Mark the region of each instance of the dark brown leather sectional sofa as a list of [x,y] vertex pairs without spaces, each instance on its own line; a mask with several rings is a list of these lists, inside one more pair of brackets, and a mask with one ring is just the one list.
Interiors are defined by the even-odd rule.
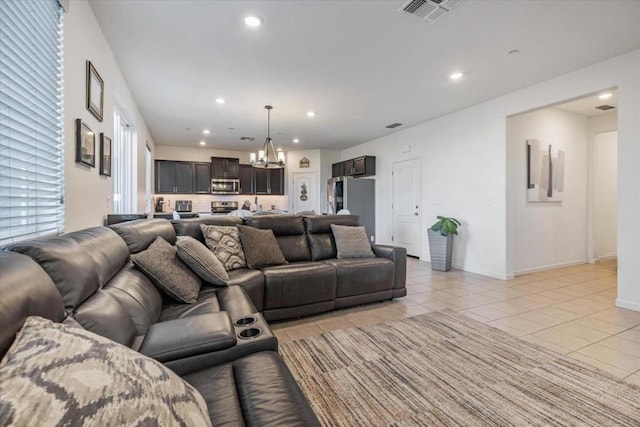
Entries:
[[259,270],[243,269],[230,272],[231,285],[221,288],[203,285],[195,304],[180,304],[167,299],[130,261],[130,254],[144,250],[159,236],[173,244],[177,234],[193,236],[201,240],[200,223],[232,225],[241,220],[231,217],[185,220],[172,223],[166,220],[144,220],[82,230],[55,237],[26,241],[12,245],[0,253],[0,358],[4,355],[27,316],[38,315],[57,322],[78,323],[86,329],[132,348],[165,364],[198,389],[205,399],[213,425],[312,426],[319,423],[277,351],[277,342],[264,318],[274,320],[316,313],[342,307],[405,295],[405,252],[398,248],[374,246],[375,259],[338,260],[329,224],[357,225],[357,216],[336,217],[257,216],[245,221],[248,226],[272,229],[289,264]]

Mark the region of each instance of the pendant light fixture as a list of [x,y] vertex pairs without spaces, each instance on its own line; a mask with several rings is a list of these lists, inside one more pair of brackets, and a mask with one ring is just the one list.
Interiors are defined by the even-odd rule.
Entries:
[[273,108],[270,104],[264,107],[268,113],[268,127],[267,135],[262,150],[259,150],[257,155],[254,153],[250,153],[250,162],[253,167],[260,168],[271,168],[269,169],[282,168],[285,166],[285,159],[284,152],[276,152],[270,134],[270,113]]

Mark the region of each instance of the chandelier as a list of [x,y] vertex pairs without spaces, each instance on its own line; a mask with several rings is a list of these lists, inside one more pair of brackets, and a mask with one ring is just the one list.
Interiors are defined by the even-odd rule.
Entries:
[[271,168],[269,169],[282,168],[285,166],[285,157],[284,152],[276,152],[270,134],[270,113],[273,108],[270,104],[264,107],[268,113],[268,128],[267,135],[262,150],[259,150],[256,157],[256,153],[250,153],[250,162],[253,167],[260,168]]

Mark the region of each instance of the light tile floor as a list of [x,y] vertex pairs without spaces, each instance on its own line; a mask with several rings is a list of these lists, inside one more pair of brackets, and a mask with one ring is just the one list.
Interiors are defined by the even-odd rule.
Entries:
[[505,281],[456,270],[445,272],[431,271],[429,263],[408,258],[407,296],[396,300],[344,309],[305,318],[270,324],[281,342],[317,335],[328,331],[372,324],[421,314],[448,308],[532,342],[593,365],[627,381],[640,385],[640,312],[617,308],[614,303],[616,296],[616,263],[611,261],[594,264],[586,264],[520,276],[512,280]]

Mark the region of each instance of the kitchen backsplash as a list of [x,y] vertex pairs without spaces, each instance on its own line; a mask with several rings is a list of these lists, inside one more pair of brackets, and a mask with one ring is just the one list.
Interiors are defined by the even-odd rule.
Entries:
[[188,200],[192,201],[192,212],[211,212],[211,201],[237,201],[240,208],[247,199],[251,205],[251,210],[256,210],[255,199],[257,197],[259,205],[262,205],[262,210],[270,210],[274,205],[275,209],[284,210],[288,210],[288,196],[251,195],[218,195],[196,194],[166,194],[154,197],[154,204],[157,197],[164,197],[164,212],[172,212],[175,208],[175,200]]

